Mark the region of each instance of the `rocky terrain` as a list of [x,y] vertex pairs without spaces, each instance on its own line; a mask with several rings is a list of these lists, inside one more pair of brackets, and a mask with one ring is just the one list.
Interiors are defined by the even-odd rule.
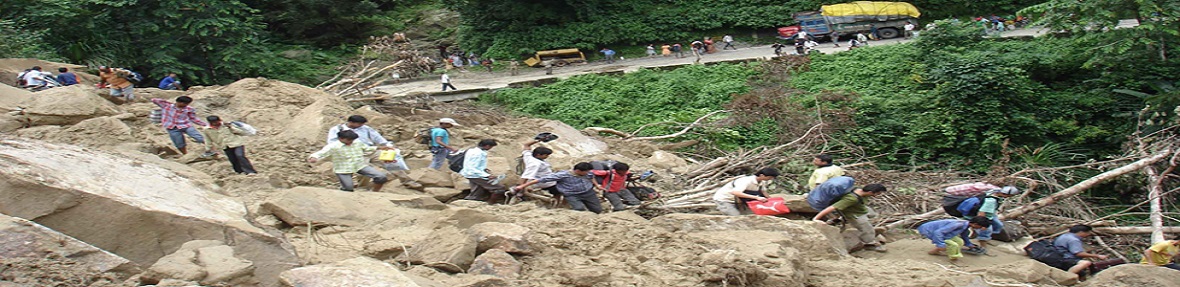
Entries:
[[[996,247],[992,257],[971,257],[953,265],[944,258],[923,254],[929,245],[906,230],[882,234],[892,248],[888,253],[850,252],[839,229],[805,220],[756,216],[728,217],[711,214],[672,213],[648,218],[630,211],[596,215],[549,207],[534,200],[508,206],[458,200],[469,187],[455,173],[425,169],[429,159],[425,146],[411,142],[413,134],[442,117],[453,117],[464,125],[453,130],[460,147],[487,137],[501,142],[491,153],[489,169],[516,183],[512,170],[522,142],[539,132],[555,132],[562,138],[547,145],[557,151],[550,160],[556,169],[565,169],[579,161],[610,158],[630,163],[638,170],[657,170],[664,185],[692,164],[650,144],[592,138],[560,122],[514,117],[463,104],[428,106],[355,106],[313,88],[256,77],[221,87],[197,87],[185,92],[139,89],[140,102],[126,103],[86,84],[32,93],[0,84],[0,168],[0,286],[590,286],[1097,286],[1180,286],[1180,273],[1137,265],[1115,267],[1079,285],[1076,277],[1023,257],[1020,241]],[[358,113],[404,150],[414,178],[428,187],[423,192],[389,184],[383,192],[339,192],[329,163],[307,164],[305,157],[323,145],[327,129]],[[259,176],[234,175],[223,155],[210,159],[178,154],[161,128],[148,120],[152,97],[171,99],[181,95],[193,96],[199,115],[246,121],[261,131],[247,140],[247,153],[260,172]]]

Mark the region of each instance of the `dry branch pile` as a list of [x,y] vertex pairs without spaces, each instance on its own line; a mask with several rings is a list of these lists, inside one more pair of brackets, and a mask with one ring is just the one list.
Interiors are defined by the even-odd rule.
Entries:
[[391,36],[371,37],[368,44],[362,47],[359,55],[344,65],[337,68],[339,72],[332,78],[315,87],[338,96],[351,97],[369,94],[371,88],[384,84],[389,80],[393,79],[395,74],[402,79],[411,78],[434,71],[437,61],[423,55],[413,47],[410,40],[401,33],[396,33]]

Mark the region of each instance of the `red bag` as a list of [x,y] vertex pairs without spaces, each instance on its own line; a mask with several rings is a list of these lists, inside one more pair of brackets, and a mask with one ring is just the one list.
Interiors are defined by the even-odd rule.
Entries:
[[777,198],[771,197],[766,202],[752,201],[747,202],[748,207],[755,215],[778,215],[785,214],[790,212],[789,208],[785,206],[785,202],[783,198]]

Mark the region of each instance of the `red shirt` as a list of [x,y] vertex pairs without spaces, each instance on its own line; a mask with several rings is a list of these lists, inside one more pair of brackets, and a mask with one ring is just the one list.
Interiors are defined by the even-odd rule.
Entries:
[[612,170],[592,170],[591,173],[596,176],[602,178],[602,180],[599,184],[606,188],[607,192],[617,192],[625,188],[626,181],[631,173],[629,172],[622,174],[617,173]]
[[195,113],[195,109],[189,105],[182,109],[178,108],[172,103],[162,99],[152,99],[151,101],[160,107],[162,112],[161,123],[165,129],[181,129],[191,127],[193,123],[202,126],[207,126],[207,124],[198,118]]

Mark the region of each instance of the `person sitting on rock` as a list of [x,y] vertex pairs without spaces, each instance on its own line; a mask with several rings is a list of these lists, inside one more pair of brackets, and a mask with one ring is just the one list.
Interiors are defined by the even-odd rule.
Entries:
[[[553,173],[551,165],[545,160],[553,154],[552,149],[545,147],[539,147],[533,148],[531,147],[541,141],[533,139],[523,144],[522,159],[524,166],[523,172],[521,174],[521,184],[525,184],[532,180],[536,180]],[[536,184],[536,188],[547,191],[555,198],[555,206],[560,205],[563,199],[562,194],[556,187],[556,182],[548,182],[544,183]]]
[[724,185],[716,190],[713,197],[713,201],[717,206],[717,210],[726,215],[733,216],[739,216],[749,211],[738,206],[739,201],[743,205],[750,201],[757,201],[766,202],[768,196],[765,191],[765,183],[778,177],[780,173],[776,168],[763,168],[753,175],[738,178],[729,183]]
[[498,183],[497,176],[490,174],[490,170],[487,169],[488,157],[488,151],[497,145],[496,141],[491,139],[483,139],[478,143],[477,147],[468,149],[465,153],[463,161],[463,167],[458,173],[469,181],[471,188],[470,194],[463,199],[468,200],[485,200],[489,202],[496,202],[498,198],[504,194],[507,189]]
[[820,211],[812,220],[827,224],[823,219],[828,215],[838,211],[859,231],[859,239],[866,249],[881,252],[885,252],[886,250],[882,243],[877,242],[875,230],[867,215],[872,211],[867,205],[868,198],[882,194],[887,191],[884,185],[878,184],[869,184],[860,189],[857,189],[842,196],[834,203]]
[[556,182],[556,188],[562,194],[573,210],[580,211],[584,211],[588,210],[595,213],[602,213],[602,208],[598,196],[594,189],[593,177],[590,173],[594,168],[589,162],[582,162],[574,165],[573,169],[549,174],[517,186],[515,189],[522,190],[532,185],[549,182]]
[[831,178],[845,175],[845,170],[839,166],[833,165],[833,159],[831,155],[825,154],[819,154],[813,158],[812,162],[817,168],[811,175],[808,182],[808,190],[814,189],[819,185]]
[[945,254],[951,261],[955,261],[963,257],[962,252],[962,248],[976,246],[969,241],[970,229],[988,228],[992,222],[984,217],[975,217],[970,220],[952,219],[947,219],[931,221],[923,224],[918,227],[918,232],[924,237],[930,240],[936,247],[927,253],[934,255]]
[[207,117],[209,125],[203,132],[208,144],[209,152],[213,152],[216,149],[222,149],[230,162],[233,169],[237,174],[255,175],[257,173],[251,163],[246,157],[244,143],[240,135],[245,134],[245,131],[232,124],[224,125],[220,117],[216,116]]
[[[395,144],[385,138],[375,129],[366,125],[368,119],[363,116],[357,115],[352,115],[347,118],[346,123],[334,126],[328,131],[326,143],[328,144],[337,141],[337,134],[342,131],[352,131],[358,135],[358,141],[370,146],[382,146],[390,148],[392,150],[396,150]],[[422,190],[423,186],[411,178],[406,172],[410,169],[399,151],[393,161],[386,162],[381,160],[376,156],[372,156],[369,161],[374,164],[381,166],[391,174],[399,179],[405,187],[418,190]]]
[[1053,243],[1054,248],[1062,255],[1062,259],[1054,262],[1043,262],[1051,266],[1076,274],[1080,277],[1083,276],[1085,271],[1092,265],[1092,261],[1082,259],[1085,258],[1095,258],[1101,260],[1106,260],[1109,256],[1086,252],[1081,238],[1090,237],[1093,233],[1093,228],[1087,225],[1076,225],[1069,228],[1069,232],[1061,235],[1056,238]]
[[1154,244],[1144,251],[1144,256],[1140,263],[1169,268],[1175,270],[1180,270],[1180,264],[1173,262],[1178,258],[1180,258],[1180,235],[1176,235],[1172,240],[1167,240]]
[[350,192],[354,190],[353,174],[359,174],[371,178],[373,183],[372,192],[378,192],[388,180],[386,175],[368,164],[367,155],[379,149],[384,150],[392,150],[392,147],[385,146],[379,147],[371,146],[356,140],[360,137],[353,130],[345,130],[337,133],[337,141],[330,143],[309,157],[307,162],[314,163],[325,158],[331,158],[333,165],[333,170],[341,184],[341,190]]
[[616,212],[625,210],[631,207],[641,205],[640,201],[631,191],[626,188],[626,182],[633,176],[629,171],[629,165],[619,162],[612,165],[610,170],[592,170],[591,172],[595,177],[595,187],[604,192],[604,195],[612,205],[612,211]]

